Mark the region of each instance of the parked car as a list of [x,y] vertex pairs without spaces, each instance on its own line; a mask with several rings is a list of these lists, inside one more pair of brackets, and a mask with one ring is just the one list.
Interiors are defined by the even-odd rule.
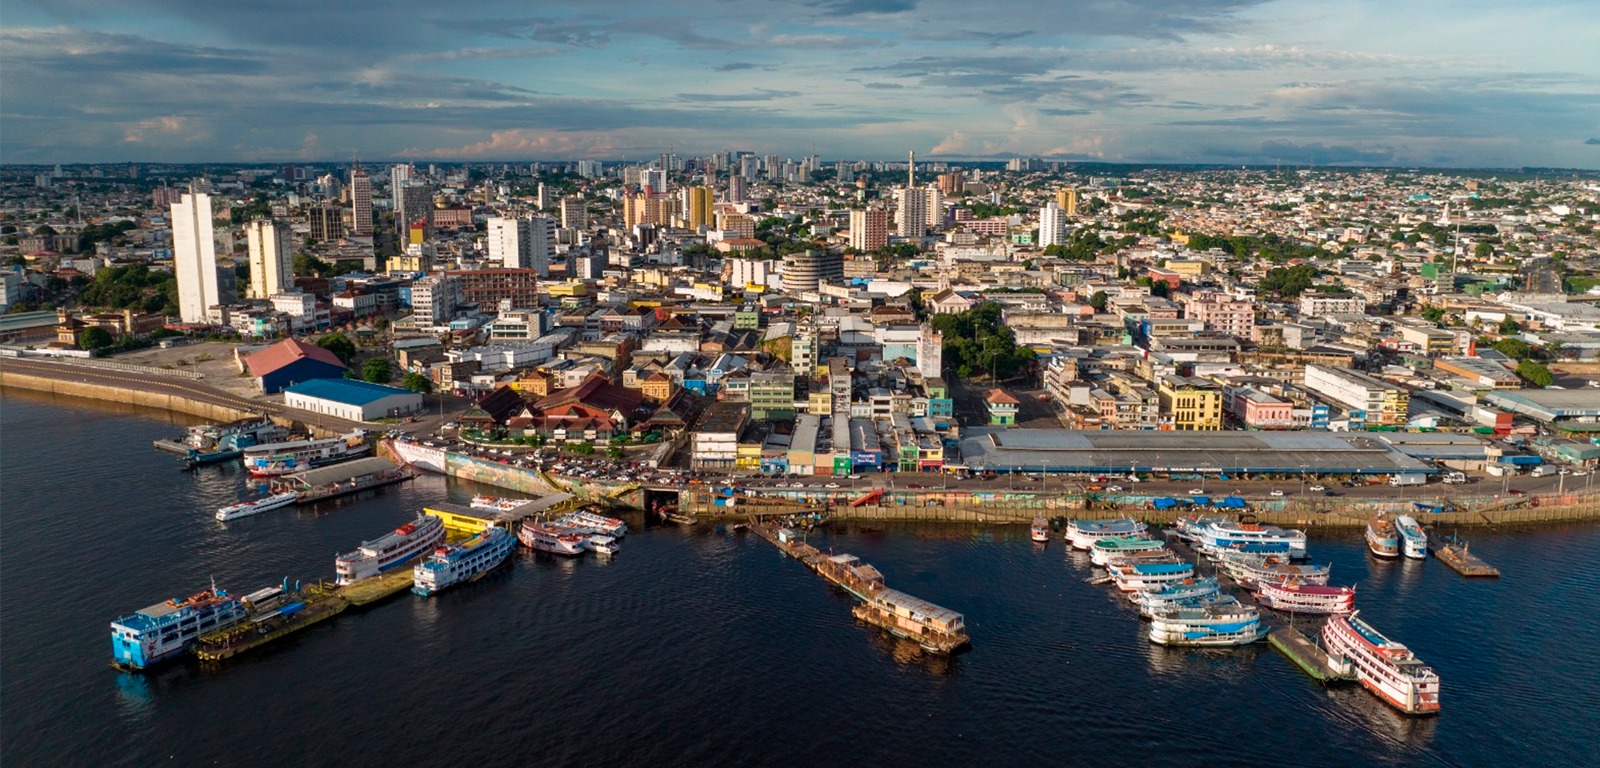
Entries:
[[1273,497],[1281,497],[1285,496],[1285,491],[1278,489],[1271,490],[1269,495]]
[[1189,495],[1204,495],[1205,493],[1204,489],[1199,488],[1195,488],[1188,491]]
[[1319,484],[1317,485],[1313,485],[1309,487],[1309,490],[1313,492],[1322,492],[1327,489],[1323,486]]
[[1124,487],[1117,485],[1113,485],[1106,488],[1107,492],[1124,492]]

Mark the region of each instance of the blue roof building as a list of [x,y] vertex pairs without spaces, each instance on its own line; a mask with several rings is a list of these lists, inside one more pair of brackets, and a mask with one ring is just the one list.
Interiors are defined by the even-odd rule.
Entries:
[[350,379],[330,379],[303,380],[284,389],[285,404],[291,407],[354,421],[372,421],[377,419],[407,416],[423,409],[423,398],[421,394],[405,389]]

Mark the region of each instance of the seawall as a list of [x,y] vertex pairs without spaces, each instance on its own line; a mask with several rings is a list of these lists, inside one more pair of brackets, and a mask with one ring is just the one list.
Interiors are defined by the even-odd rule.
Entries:
[[191,415],[217,422],[225,422],[252,417],[255,413],[241,409],[203,402],[179,395],[112,386],[88,382],[65,380],[0,370],[0,387],[12,387],[66,396],[113,402],[142,407],[159,409]]

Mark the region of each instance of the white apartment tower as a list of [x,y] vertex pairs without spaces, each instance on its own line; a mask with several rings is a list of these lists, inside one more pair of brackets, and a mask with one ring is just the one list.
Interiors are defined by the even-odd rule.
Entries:
[[1058,206],[1056,200],[1050,200],[1046,206],[1040,209],[1040,232],[1038,245],[1043,248],[1052,245],[1065,245],[1067,241],[1067,213]]
[[209,195],[202,193],[188,193],[171,206],[173,234],[173,262],[179,290],[179,311],[181,321],[187,323],[207,323],[207,308],[219,303],[219,294],[212,211]]
[[550,263],[554,256],[556,237],[554,220],[544,216],[532,216],[521,218],[491,218],[487,224],[487,244],[488,258],[506,268],[535,269],[540,277],[548,277]]
[[263,218],[250,221],[246,226],[250,282],[247,297],[253,300],[266,300],[293,287],[292,231],[288,225],[276,220]]

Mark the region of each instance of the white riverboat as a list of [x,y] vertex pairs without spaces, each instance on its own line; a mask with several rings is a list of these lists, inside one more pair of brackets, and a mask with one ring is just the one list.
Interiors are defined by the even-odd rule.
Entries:
[[1395,518],[1394,525],[1400,537],[1404,555],[1408,558],[1417,559],[1427,559],[1427,537],[1421,526],[1416,519],[1408,515],[1400,515]]
[[401,526],[373,541],[363,542],[356,550],[336,556],[336,583],[341,586],[403,566],[414,559],[431,551],[445,541],[445,531],[441,517],[423,514],[414,521]]
[[519,527],[517,537],[523,545],[536,550],[564,556],[577,556],[583,554],[589,544],[587,536],[562,527],[526,519]]
[[215,514],[215,518],[219,521],[229,521],[254,515],[294,504],[298,499],[298,493],[286,492],[275,494],[261,498],[219,508]]
[[1095,541],[1105,538],[1139,536],[1147,530],[1146,524],[1129,518],[1119,518],[1104,520],[1074,520],[1068,522],[1064,536],[1073,548],[1088,551]]
[[1405,646],[1389,639],[1353,614],[1328,618],[1322,632],[1322,639],[1334,668],[1348,674],[1354,674],[1362,685],[1390,705],[1404,713],[1420,715],[1435,714],[1440,710],[1440,678],[1431,668],[1419,659]]

